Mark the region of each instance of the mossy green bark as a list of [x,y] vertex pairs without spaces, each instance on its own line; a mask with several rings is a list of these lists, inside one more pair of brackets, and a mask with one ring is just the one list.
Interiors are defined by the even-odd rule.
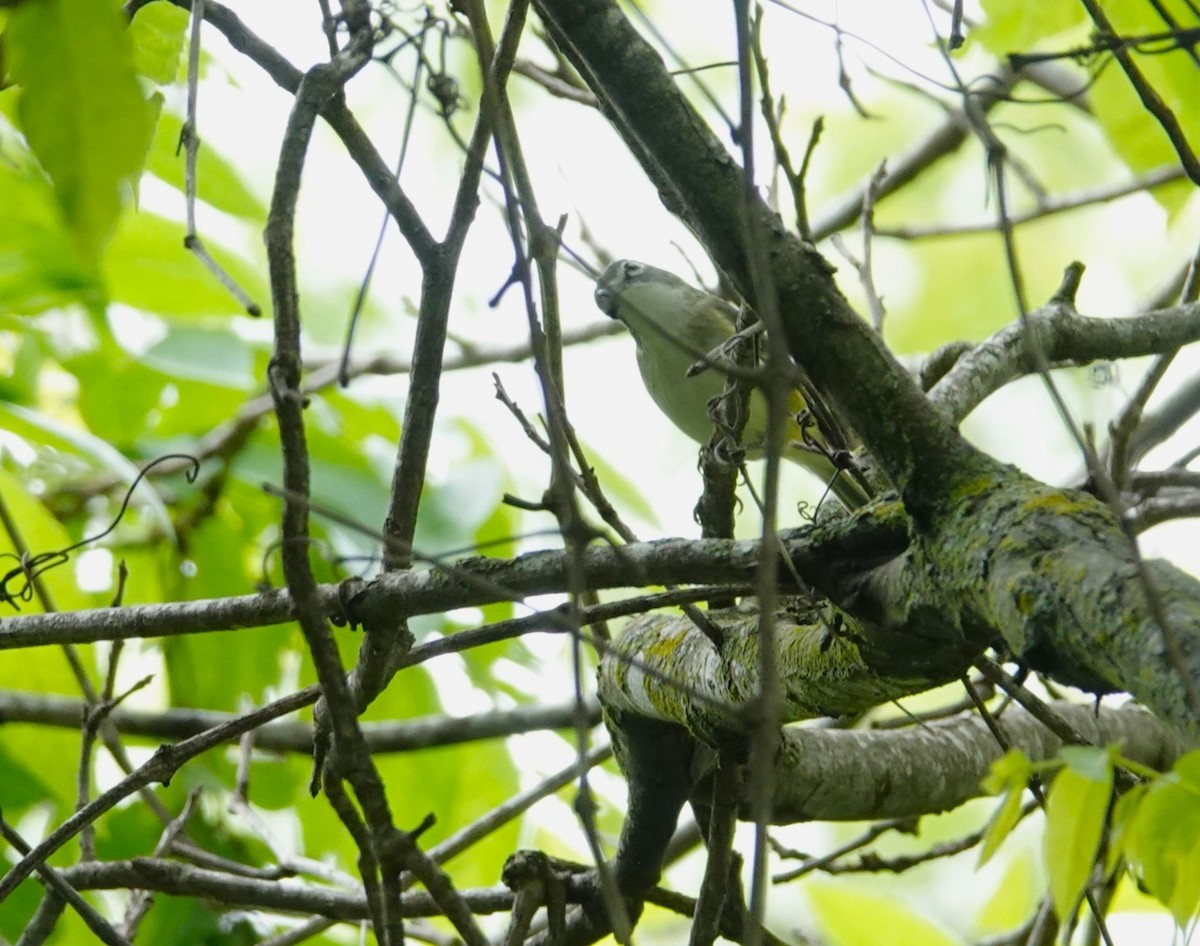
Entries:
[[[774,639],[787,720],[856,713],[885,701],[924,690],[959,677],[985,647],[1001,641],[1016,658],[1049,676],[1092,692],[1128,691],[1189,742],[1200,736],[1200,717],[1189,699],[1189,683],[1200,679],[1200,583],[1167,563],[1147,562],[1145,582],[1133,547],[1112,510],[1087,494],[1050,487],[1003,467],[992,478],[974,478],[954,494],[929,529],[910,532],[908,548],[880,562],[872,560],[870,543],[853,543],[854,530],[883,534],[895,525],[895,504],[806,530],[811,543],[791,560],[801,576],[827,598],[792,599],[792,609],[776,615]],[[653,614],[632,621],[600,670],[600,697],[606,705],[683,725],[700,739],[740,728],[740,713],[759,691],[757,612],[743,608],[709,613],[726,635],[720,651],[684,616]],[[1178,646],[1173,655],[1151,605],[1152,593]]]

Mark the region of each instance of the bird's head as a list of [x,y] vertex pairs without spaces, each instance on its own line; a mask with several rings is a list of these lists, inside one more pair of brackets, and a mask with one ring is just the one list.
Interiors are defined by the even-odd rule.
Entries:
[[618,301],[621,295],[630,284],[644,278],[649,268],[644,264],[635,260],[624,259],[611,262],[604,270],[597,281],[593,297],[599,309],[611,318],[619,318]]

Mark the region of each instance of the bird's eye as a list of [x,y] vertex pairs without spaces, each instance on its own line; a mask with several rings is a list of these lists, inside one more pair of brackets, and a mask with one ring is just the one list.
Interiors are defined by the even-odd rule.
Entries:
[[627,278],[635,278],[641,275],[645,270],[645,265],[635,260],[624,260],[622,264],[623,275]]

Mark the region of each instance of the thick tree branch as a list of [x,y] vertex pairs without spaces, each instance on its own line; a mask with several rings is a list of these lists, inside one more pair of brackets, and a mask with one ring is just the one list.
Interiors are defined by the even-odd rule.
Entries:
[[[896,488],[912,521],[912,544],[905,555],[839,583],[816,585],[845,611],[807,614],[793,627],[776,629],[788,706],[804,716],[854,709],[931,685],[999,633],[1021,661],[1090,690],[1128,689],[1188,742],[1200,738],[1200,584],[1164,563],[1144,566],[1118,518],[1092,497],[1048,489],[968,446],[851,309],[832,283],[829,266],[813,249],[790,234],[748,186],[747,177],[679,91],[660,60],[610,0],[535,0],[555,39],[598,97],[604,110],[671,210],[694,231],[720,269],[769,324],[780,317],[792,357],[841,412]],[[642,896],[661,861],[661,821],[678,815],[680,789],[651,760],[688,755],[660,714],[724,752],[746,751],[752,726],[737,710],[763,691],[755,673],[757,637],[744,631],[716,651],[684,622],[650,618],[625,635],[603,664],[600,693],[631,788],[631,806],[616,864],[631,897]],[[879,658],[900,653],[899,666]]]
[[[949,810],[984,793],[979,784],[1004,751],[977,713],[959,717],[911,727],[903,731],[823,730],[790,727],[784,731],[776,778],[775,821],[781,824],[820,820],[853,821],[915,816]],[[1165,771],[1184,750],[1173,733],[1152,715],[1132,704],[1117,708],[1058,702],[1052,708],[1094,746],[1119,745],[1125,758]],[[998,724],[1011,745],[1036,760],[1052,759],[1063,743],[1025,710],[1014,707],[999,717]]]
[[[473,558],[419,572],[381,575],[347,601],[340,585],[322,585],[317,588],[323,605],[341,624],[377,611],[409,616],[501,601],[521,601],[527,596],[565,592],[567,585],[567,564],[563,550],[547,550],[508,559]],[[0,650],[65,642],[79,643],[260,627],[291,621],[295,615],[288,593],[280,590],[263,594],[188,602],[97,609],[13,617],[0,622]],[[616,547],[590,547],[583,554],[584,578],[589,588],[596,589],[704,582],[727,587],[702,590],[689,600],[700,600],[703,595],[742,594],[753,579],[759,543],[755,541],[665,539]],[[831,527],[814,536],[811,529],[798,529],[783,536],[784,553],[802,570],[815,578],[838,568],[853,569],[899,553],[908,541],[903,530],[883,523],[852,535]],[[543,616],[549,629],[561,630],[561,620],[548,611]],[[661,606],[664,602],[649,602],[640,606]]]
[[1029,314],[1025,320],[1010,324],[960,357],[931,391],[928,397],[957,425],[983,400],[1006,383],[1037,371],[1029,346],[1036,345],[1051,364],[1083,366],[1102,359],[1114,360],[1168,352],[1200,338],[1200,303],[1193,303],[1124,318],[1097,318],[1082,316],[1067,302],[1055,301]]

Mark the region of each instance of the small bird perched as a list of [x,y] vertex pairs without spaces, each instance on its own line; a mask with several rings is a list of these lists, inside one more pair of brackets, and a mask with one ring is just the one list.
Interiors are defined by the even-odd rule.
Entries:
[[[605,267],[593,295],[600,310],[625,324],[636,341],[638,366],[646,389],[663,413],[684,433],[701,444],[708,443],[713,430],[708,402],[723,395],[727,381],[719,369],[692,371],[693,366],[731,338],[736,330],[736,309],[718,296],[696,289],[670,272],[633,260],[618,260]],[[806,439],[794,417],[806,408],[802,396],[796,391],[791,406],[792,420],[786,435],[791,444],[783,456],[807,468],[829,486],[848,509],[862,505],[868,500],[864,491],[848,472],[838,470],[825,454],[804,444],[825,441],[814,422]],[[742,441],[748,458],[761,458],[766,440],[767,407],[762,392],[752,391]]]

